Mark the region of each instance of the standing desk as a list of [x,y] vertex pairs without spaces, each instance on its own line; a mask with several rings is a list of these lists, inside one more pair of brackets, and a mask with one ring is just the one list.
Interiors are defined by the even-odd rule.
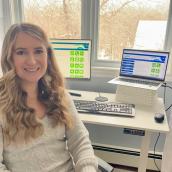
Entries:
[[[106,115],[90,114],[80,113],[80,117],[83,122],[86,123],[101,125],[106,126],[125,128],[130,128],[134,129],[143,130],[145,131],[145,135],[142,138],[140,149],[140,157],[138,167],[138,172],[146,172],[147,162],[148,158],[149,146],[152,132],[163,133],[167,133],[169,130],[169,128],[164,108],[163,99],[161,98],[157,98],[157,99],[153,106],[150,106],[135,104],[135,108],[136,116],[132,118],[128,117],[110,116]],[[73,92],[80,93],[82,97],[73,97],[73,99],[93,100],[98,96],[98,92],[79,91],[73,90]],[[156,113],[161,113],[165,114],[165,118],[163,122],[164,123],[156,123],[154,119],[155,112]],[[101,96],[104,96],[108,98],[108,102],[114,102],[115,100],[115,94],[105,93],[101,93]]]

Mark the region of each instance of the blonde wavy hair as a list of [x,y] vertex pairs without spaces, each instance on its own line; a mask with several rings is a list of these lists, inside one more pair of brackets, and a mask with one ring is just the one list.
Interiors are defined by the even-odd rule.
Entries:
[[48,65],[46,73],[38,82],[38,100],[44,104],[46,108],[46,114],[51,121],[53,128],[59,124],[65,124],[65,126],[69,128],[72,127],[72,119],[67,107],[68,104],[65,96],[65,92],[64,81],[62,76],[57,65],[56,64],[54,55],[51,47],[49,43],[46,35],[43,30],[39,27],[35,25],[27,23],[22,23],[20,24],[15,24],[10,27],[4,39],[2,49],[1,64],[3,76],[0,80],[0,103],[1,117],[3,128],[4,137],[7,144],[9,144],[12,142],[26,142],[33,138],[37,138],[39,136],[43,134],[43,128],[42,124],[38,122],[36,118],[34,109],[27,106],[26,101],[27,94],[20,86],[20,79],[16,74],[12,59],[13,49],[15,42],[18,33],[23,32],[29,35],[38,39],[43,42],[47,49],[48,59]]

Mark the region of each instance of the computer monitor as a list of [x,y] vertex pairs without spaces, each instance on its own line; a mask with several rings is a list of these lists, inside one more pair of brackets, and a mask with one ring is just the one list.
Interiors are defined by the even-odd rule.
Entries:
[[124,49],[123,52],[121,63],[120,72],[120,76],[128,77],[133,78],[147,79],[151,80],[160,81],[164,81],[165,79],[168,62],[169,56],[169,52],[161,51],[142,50],[132,49]]
[[80,79],[90,79],[91,77],[91,40],[73,39],[57,39],[53,38],[49,40],[51,44],[55,54],[56,61],[62,73],[65,78]]

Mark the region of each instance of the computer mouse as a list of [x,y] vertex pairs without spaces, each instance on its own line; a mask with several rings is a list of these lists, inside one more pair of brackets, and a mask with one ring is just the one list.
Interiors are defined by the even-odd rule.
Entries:
[[164,114],[162,113],[156,113],[154,117],[155,121],[158,123],[162,123],[164,120]]

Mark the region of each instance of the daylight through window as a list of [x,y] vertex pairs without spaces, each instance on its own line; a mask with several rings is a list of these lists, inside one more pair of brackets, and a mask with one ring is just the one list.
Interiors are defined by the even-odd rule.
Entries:
[[163,49],[164,41],[166,30],[166,25],[168,16],[169,0],[100,0],[100,13],[99,36],[99,42],[98,59],[107,60],[115,60],[119,61],[121,58],[121,53],[124,48],[133,48],[146,49],[161,50]]

